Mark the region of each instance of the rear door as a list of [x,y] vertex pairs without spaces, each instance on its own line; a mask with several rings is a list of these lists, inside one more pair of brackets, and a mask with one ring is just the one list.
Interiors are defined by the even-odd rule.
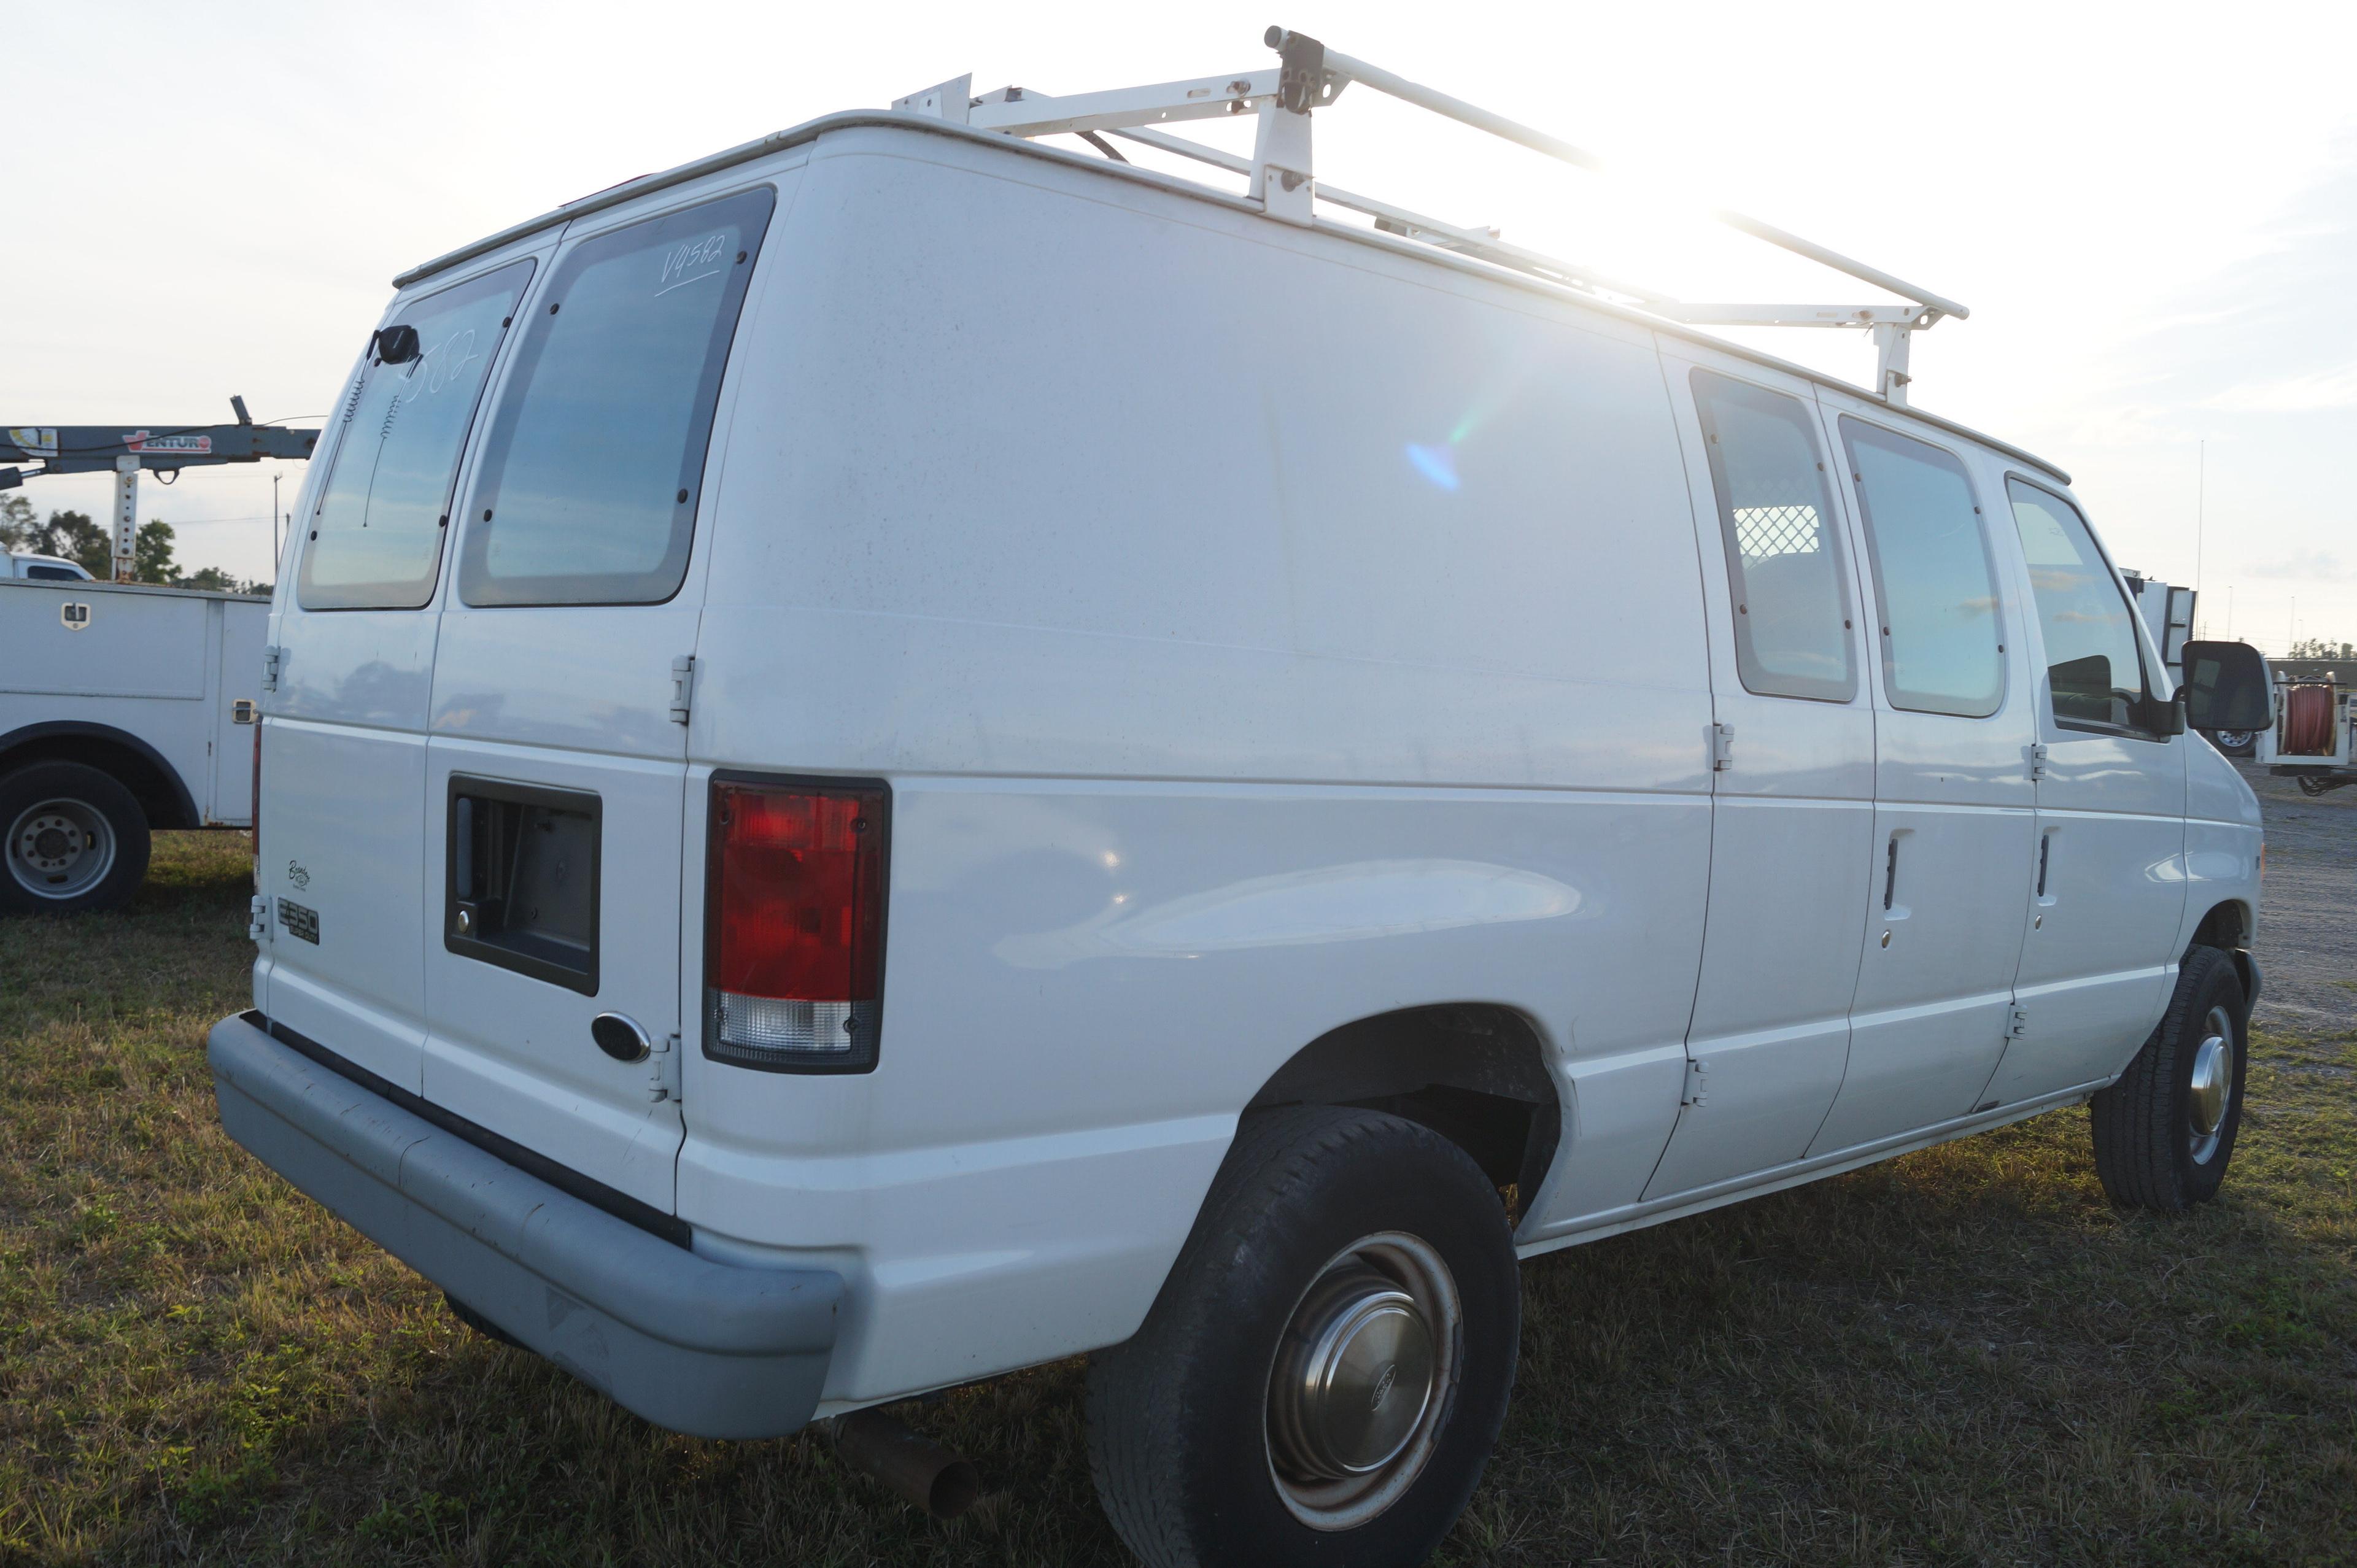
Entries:
[[2038,838],[2029,891],[2030,922],[2022,938],[2016,1004],[2022,1015],[1986,1096],[2008,1103],[2112,1076],[2132,1056],[2166,1001],[2185,903],[2186,749],[2191,736],[2169,734],[2155,650],[2138,636],[2136,614],[2077,506],[2059,491],[2018,474],[2005,477],[2007,499],[2038,625],[2039,741],[2045,747],[2036,784]]
[[540,254],[510,252],[398,303],[386,324],[414,327],[420,352],[393,365],[366,354],[342,401],[324,472],[307,487],[303,525],[288,563],[296,575],[272,631],[280,656],[261,739],[266,807],[259,866],[271,921],[263,1004],[274,1019],[412,1092],[419,1088],[425,1012],[417,847],[423,835],[426,714],[447,518],[468,435]]
[[681,878],[687,687],[702,595],[694,542],[698,504],[719,457],[711,437],[731,340],[775,195],[765,185],[574,227],[531,303],[465,499],[455,594],[444,613],[436,662],[425,792],[428,1036],[424,1096],[571,1168],[668,1212],[682,1124],[676,1093],[656,1079],[678,1059],[663,1048],[682,1031]]

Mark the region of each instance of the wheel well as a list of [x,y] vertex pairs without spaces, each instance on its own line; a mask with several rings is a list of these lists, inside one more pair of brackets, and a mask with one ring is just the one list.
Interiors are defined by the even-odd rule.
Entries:
[[1405,1009],[1353,1021],[1313,1040],[1279,1069],[1250,1102],[1247,1111],[1288,1104],[1348,1104],[1386,1112],[1426,1125],[1463,1148],[1498,1188],[1512,1190],[1511,1205],[1518,1212],[1534,1197],[1558,1149],[1562,1111],[1537,1029],[1525,1015],[1508,1007],[1487,1004],[1457,1004]]
[[2231,952],[2247,947],[2251,939],[2250,911],[2241,900],[2226,900],[2214,907],[2201,918],[2189,945],[2215,947]]
[[79,728],[42,729],[19,733],[0,745],[0,775],[38,761],[66,761],[88,766],[112,776],[134,795],[152,829],[192,828],[199,825],[185,786],[158,757],[126,736]]
[[2248,950],[2254,933],[2250,908],[2242,901],[2229,899],[2208,910],[2196,929],[2185,956],[2190,958],[2194,949],[2207,946],[2223,950],[2233,961],[2244,989],[2246,1004],[2256,1004],[2261,983],[2255,961]]

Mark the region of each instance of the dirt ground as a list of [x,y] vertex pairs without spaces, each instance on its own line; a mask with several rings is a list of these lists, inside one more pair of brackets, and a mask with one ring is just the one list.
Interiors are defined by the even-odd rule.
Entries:
[[2237,764],[2244,778],[2260,798],[2265,817],[2266,870],[2254,952],[2262,967],[2265,985],[2254,1021],[2260,1027],[2313,1035],[2343,1036],[2357,1032],[2357,786],[2309,800],[2291,779],[2270,777],[2263,767]]

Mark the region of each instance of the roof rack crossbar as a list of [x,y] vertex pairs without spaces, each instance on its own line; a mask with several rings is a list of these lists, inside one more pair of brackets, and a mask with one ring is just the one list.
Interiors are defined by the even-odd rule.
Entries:
[[[1020,138],[1063,134],[1108,134],[1243,176],[1248,198],[1270,219],[1312,224],[1318,199],[1370,217],[1385,231],[1633,305],[1663,318],[1694,325],[1836,328],[1866,330],[1878,351],[1876,393],[1892,403],[1906,403],[1910,338],[1945,317],[1966,317],[1965,306],[1762,220],[1722,208],[1706,211],[1714,221],[1900,296],[1906,305],[1694,304],[1503,242],[1491,231],[1467,229],[1316,181],[1311,158],[1310,116],[1355,82],[1567,164],[1597,173],[1610,173],[1604,160],[1564,140],[1324,46],[1319,40],[1273,26],[1264,41],[1281,57],[1278,68],[1075,95],[1049,96],[1010,86],[974,98],[969,74],[896,101],[894,107]],[[1245,114],[1257,117],[1254,154],[1246,160],[1149,128],[1160,124]]]

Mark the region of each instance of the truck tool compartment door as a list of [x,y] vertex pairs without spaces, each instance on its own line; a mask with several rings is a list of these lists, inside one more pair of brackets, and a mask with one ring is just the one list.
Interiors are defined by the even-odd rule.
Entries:
[[2021,1023],[1985,1097],[2008,1103],[2112,1076],[2130,1058],[2166,1002],[2188,883],[2182,874],[2187,736],[2169,736],[2158,693],[2164,683],[2116,577],[2076,506],[2058,491],[2014,475],[2005,484],[2037,623],[2038,739],[2046,747],[2036,784],[2038,838],[2029,878],[2031,920],[2023,937],[2016,990]]
[[1691,1069],[1676,1130],[1644,1194],[1648,1199],[1710,1186],[1803,1157],[1843,1081],[1867,894],[1860,868],[1873,831],[1874,731],[1856,582],[1810,388],[1760,368],[1728,360],[1730,374],[1670,358],[1673,402],[1695,411],[1682,424],[1704,560],[1716,720],[1726,732],[1715,772],[1708,908],[1700,983],[1687,1043]]
[[668,1213],[681,1129],[673,1040],[682,1031],[681,886],[685,740],[701,591],[694,548],[719,388],[745,288],[772,205],[768,187],[570,232],[525,316],[466,498],[456,585],[436,652],[426,793],[428,1037],[424,1097],[581,1174]]
[[210,723],[211,741],[210,791],[199,810],[208,823],[250,826],[253,708],[248,707],[243,724],[239,719],[239,703],[258,704],[269,611],[267,603],[243,598],[225,598],[215,601],[211,611],[218,618],[215,682]]
[[[1971,1113],[2003,1048],[2025,912],[2020,891],[2035,833],[2029,768],[2032,693],[2019,673],[2019,608],[1999,591],[1981,498],[1960,455],[1893,422],[1845,412],[1833,423],[1858,513],[1876,640],[1877,770],[1875,828],[1863,874],[1868,896],[1847,1069],[1840,1093],[1810,1152],[1825,1155]],[[1856,402],[1828,394],[1821,402],[1838,407]]]
[[[276,618],[277,689],[264,697],[263,781],[266,792],[260,890],[268,901],[270,969],[263,1004],[274,1019],[404,1089],[418,1090],[425,1017],[419,842],[423,831],[426,718],[447,514],[469,428],[535,261],[500,260],[397,305],[388,324],[415,328],[418,352],[404,361],[381,363],[371,345],[342,403],[324,477],[314,477],[295,552],[296,578]],[[254,650],[250,681],[262,679],[262,655]]]

